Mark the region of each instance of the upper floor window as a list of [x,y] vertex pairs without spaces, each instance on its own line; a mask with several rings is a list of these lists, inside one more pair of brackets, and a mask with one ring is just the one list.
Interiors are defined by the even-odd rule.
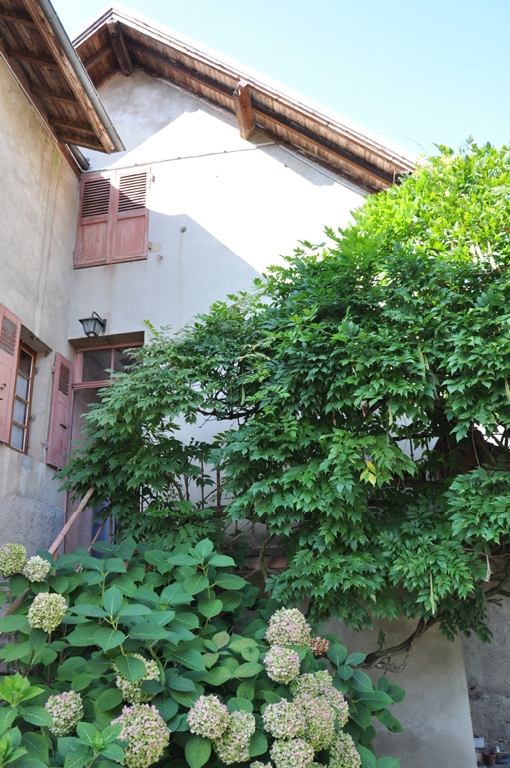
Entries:
[[148,212],[147,201],[150,176],[147,168],[134,168],[85,175],[81,182],[80,205],[76,246],[74,256],[74,267],[78,268],[143,259],[147,259],[148,243]]

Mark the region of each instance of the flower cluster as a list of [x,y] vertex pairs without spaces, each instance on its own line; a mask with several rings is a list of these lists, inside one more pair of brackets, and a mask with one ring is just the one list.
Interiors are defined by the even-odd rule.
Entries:
[[116,685],[121,690],[123,699],[133,704],[147,702],[154,698],[155,694],[147,693],[141,689],[141,683],[145,680],[158,680],[160,676],[159,668],[156,662],[152,660],[146,660],[141,654],[128,654],[144,662],[145,668],[145,675],[135,683],[132,682],[119,673],[116,679]]
[[272,768],[272,764],[270,763],[264,764],[260,761],[251,762],[249,768]]
[[270,755],[275,764],[276,768],[311,768],[314,760],[314,750],[311,744],[301,738],[287,740],[276,740],[270,750]]
[[139,703],[129,707],[124,707],[121,715],[112,721],[112,725],[117,724],[122,724],[122,729],[118,738],[128,742],[125,748],[124,765],[128,768],[146,768],[159,760],[170,740],[170,732],[166,724],[156,708],[147,704]]
[[324,638],[318,636],[309,641],[309,645],[315,658],[319,658],[326,655],[328,650],[330,646],[330,641]]
[[304,717],[305,723],[305,731],[304,735],[316,751],[328,748],[332,741],[335,731],[335,712],[324,696],[312,696],[308,694],[303,694],[295,699],[295,705],[298,706]]
[[272,680],[282,683],[288,683],[292,680],[299,674],[300,666],[300,662],[298,654],[293,650],[280,646],[275,645],[270,648],[265,657],[264,663],[267,674]]
[[32,603],[28,612],[28,622],[32,628],[39,628],[51,633],[61,622],[67,610],[67,604],[64,597],[61,594],[41,592],[36,595]]
[[84,715],[84,710],[81,695],[73,690],[56,695],[50,696],[44,707],[53,719],[53,725],[49,726],[49,730],[58,737],[62,737],[74,730]]
[[249,758],[249,749],[250,737],[255,731],[256,724],[254,715],[245,711],[232,711],[230,722],[227,728],[219,739],[213,741],[213,747],[218,757],[227,765],[238,762],[246,762]]
[[330,748],[330,759],[329,764],[330,768],[360,768],[361,764],[361,759],[359,754],[356,749],[354,741],[349,734],[340,731],[336,733]]
[[25,547],[19,544],[9,543],[1,546],[0,549],[0,573],[2,577],[6,578],[17,572],[21,572],[25,565],[27,557]]
[[39,582],[44,580],[48,574],[51,568],[51,563],[41,557],[36,555],[28,559],[23,568],[23,575],[32,582]]
[[188,714],[187,719],[191,732],[200,736],[214,740],[218,740],[226,730],[230,724],[231,716],[226,706],[220,702],[218,698],[213,695],[205,696],[201,695],[193,705]]
[[276,738],[289,739],[304,736],[306,724],[304,715],[298,705],[283,699],[281,701],[267,706],[262,715],[265,729],[267,731]]
[[320,696],[324,697],[329,705],[334,708],[337,726],[341,728],[345,725],[348,719],[348,705],[342,693],[333,686],[332,678],[327,670],[322,670],[315,673],[307,673],[297,676],[290,684],[291,693],[296,697],[306,695],[315,697]]
[[266,634],[266,640],[272,645],[309,645],[311,641],[311,629],[302,613],[297,609],[287,609],[283,608],[278,610],[271,616]]

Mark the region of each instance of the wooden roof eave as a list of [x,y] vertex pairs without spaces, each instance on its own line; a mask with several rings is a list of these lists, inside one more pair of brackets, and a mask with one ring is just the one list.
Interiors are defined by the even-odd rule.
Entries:
[[[74,42],[85,62],[89,73],[98,61],[102,61],[102,70],[111,65],[111,59],[107,59],[108,47],[105,43],[105,30],[109,29],[111,49],[115,50],[116,43],[111,39],[112,30],[121,37],[124,58],[128,54],[130,65],[137,66],[150,74],[163,77],[236,116],[241,136],[247,140],[256,130],[290,147],[356,183],[371,192],[389,187],[402,175],[412,172],[414,165],[412,160],[350,125],[336,121],[293,98],[244,74],[225,63],[162,31],[151,27],[144,21],[112,9],[101,17]],[[111,74],[102,72],[101,82]]]

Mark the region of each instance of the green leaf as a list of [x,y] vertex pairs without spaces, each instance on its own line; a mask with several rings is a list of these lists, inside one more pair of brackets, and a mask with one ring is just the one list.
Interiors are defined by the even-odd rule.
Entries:
[[199,671],[205,670],[205,664],[201,653],[196,650],[189,649],[182,651],[175,651],[168,657],[172,660],[175,661],[192,670]]
[[214,546],[212,542],[208,539],[200,541],[194,548],[195,553],[196,552],[198,556],[204,559],[213,552]]
[[400,768],[400,760],[389,756],[386,756],[381,758],[377,759],[376,764],[376,768]]
[[0,707],[0,734],[7,730],[17,717],[18,713],[18,708],[9,706],[11,707]]
[[266,753],[268,749],[268,744],[266,736],[262,732],[257,730],[252,735],[250,738],[249,753],[250,757],[256,757],[262,755]]
[[21,630],[28,630],[28,624],[27,617],[22,615],[11,615],[0,618],[0,632],[4,633],[8,633],[15,632]]
[[96,708],[100,711],[105,712],[109,711],[119,706],[122,701],[122,692],[117,688],[108,688],[100,694],[95,703]]
[[372,711],[384,708],[392,704],[393,702],[392,698],[387,694],[381,691],[373,691],[369,692],[361,692],[355,694],[356,701],[360,701]]
[[217,576],[215,580],[215,585],[221,588],[229,590],[236,590],[241,589],[249,583],[241,577],[234,574],[224,573]]
[[66,755],[64,763],[64,768],[83,768],[89,764],[90,760],[90,756],[88,750],[81,749],[80,751],[70,753]]
[[173,690],[182,691],[195,691],[195,685],[193,681],[187,678],[180,676],[175,676],[170,680],[169,684],[169,688]]
[[225,631],[215,633],[217,634],[213,635],[212,640],[216,645],[218,649],[219,649],[228,645],[230,641],[230,635]]
[[114,761],[120,764],[124,761],[124,749],[122,749],[120,745],[114,744],[106,744],[101,750],[100,754],[105,757]]
[[366,692],[373,692],[373,684],[371,680],[367,674],[361,670],[355,669],[352,676],[350,685],[357,691]]
[[23,733],[22,742],[22,746],[27,749],[27,755],[30,757],[40,761],[43,766],[47,766],[49,764],[48,753],[52,742],[45,735],[32,732]]
[[104,592],[102,599],[102,605],[108,615],[113,616],[117,615],[122,605],[123,599],[123,593],[117,587],[113,586]]
[[186,759],[190,768],[202,768],[207,762],[211,754],[211,743],[209,739],[196,735],[192,735],[186,740],[185,753]]
[[40,727],[43,726],[49,726],[53,724],[53,720],[51,716],[44,707],[36,706],[30,706],[20,710],[21,717],[27,722]]
[[404,730],[400,722],[386,709],[381,709],[383,710],[376,711],[375,715],[380,722],[389,730],[393,733],[398,733]]
[[104,618],[107,614],[105,610],[99,606],[94,604],[77,604],[69,608],[70,612],[80,616],[99,618]]
[[168,637],[169,631],[163,627],[153,623],[144,622],[142,623],[137,623],[129,632],[129,638],[147,641],[155,641],[165,639]]
[[366,658],[366,654],[360,653],[361,652],[356,652],[349,655],[345,661],[345,664],[355,666],[360,664],[364,662]]
[[124,633],[119,630],[104,628],[98,628],[94,635],[94,641],[102,650],[107,651],[119,646],[127,639]]
[[28,578],[27,578],[21,574],[15,574],[9,578],[9,589],[15,597],[21,597],[24,593],[30,586],[30,582]]
[[236,566],[235,562],[232,558],[228,556],[214,553],[208,561],[208,565],[211,565],[215,567],[227,567]]
[[87,742],[90,746],[94,746],[96,737],[98,733],[98,731],[96,727],[90,723],[82,721],[77,724],[76,730],[78,737],[83,741]]
[[199,620],[196,614],[188,612],[178,612],[175,616],[172,628],[173,629],[177,627],[182,627],[186,629],[195,629],[199,627]]
[[359,752],[361,759],[361,768],[376,768],[376,761],[375,757],[371,751],[367,748],[359,744],[357,746],[357,751]]
[[97,643],[95,636],[98,629],[97,624],[91,623],[80,625],[67,636],[67,639],[72,646],[84,647],[96,645]]
[[213,686],[221,686],[226,682],[234,677],[233,673],[229,669],[225,667],[220,665],[220,666],[215,667],[207,672],[203,679],[208,683]]
[[227,706],[230,712],[237,711],[246,711],[252,713],[253,711],[253,704],[248,700],[244,698],[236,697],[230,698],[227,703]]
[[211,599],[209,600],[200,600],[197,605],[198,611],[204,616],[209,619],[213,618],[213,617],[218,615],[223,609],[223,604],[221,600],[217,599]]
[[143,677],[145,676],[146,670],[144,662],[132,655],[118,655],[115,659],[114,664],[120,675],[129,680],[130,682],[135,683]]
[[194,595],[205,590],[209,586],[209,582],[208,578],[204,574],[196,573],[191,576],[187,577],[182,583],[182,587],[186,593],[190,595]]
[[347,656],[347,651],[345,647],[337,643],[331,644],[327,651],[327,656],[334,664],[338,666],[344,664],[345,660]]
[[263,665],[258,663],[248,662],[249,663],[244,663],[238,666],[235,672],[235,678],[242,678],[255,677],[258,673],[264,669]]

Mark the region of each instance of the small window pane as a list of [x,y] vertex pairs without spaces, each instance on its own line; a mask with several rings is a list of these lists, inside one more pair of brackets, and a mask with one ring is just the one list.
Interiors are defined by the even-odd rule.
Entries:
[[83,352],[83,365],[82,382],[104,381],[110,379],[110,374],[106,372],[111,368],[112,362],[111,348],[110,349],[98,350]]
[[121,348],[117,348],[113,350],[114,356],[114,361],[113,370],[116,372],[121,372],[125,370],[126,366],[132,364],[135,358],[132,354],[129,354],[127,349]]
[[15,399],[14,405],[13,418],[14,421],[18,422],[18,424],[27,425],[28,404],[18,399]]
[[18,373],[16,384],[16,396],[17,396],[25,400],[29,399],[30,380],[26,378],[21,374]]
[[32,363],[33,359],[32,355],[22,348],[20,351],[19,364],[18,368],[19,372],[24,373],[29,379],[31,375]]
[[10,445],[14,448],[23,451],[24,450],[25,430],[17,425],[13,424],[12,426],[11,437]]

